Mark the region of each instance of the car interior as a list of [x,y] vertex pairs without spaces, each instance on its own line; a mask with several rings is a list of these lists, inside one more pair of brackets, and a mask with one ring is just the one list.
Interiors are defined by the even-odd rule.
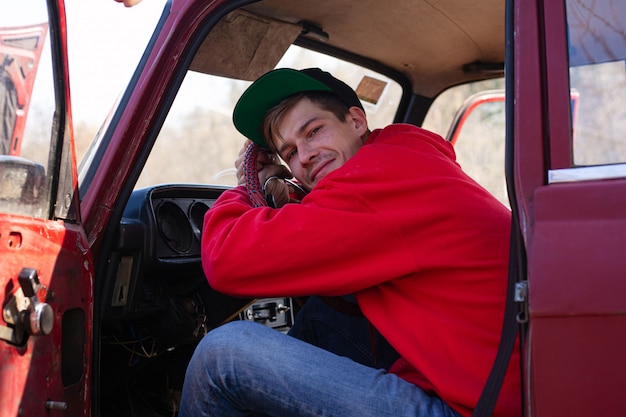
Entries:
[[[286,333],[303,299],[286,297],[255,299],[241,299],[221,294],[211,289],[201,269],[200,250],[203,217],[223,191],[237,184],[231,164],[244,139],[230,125],[230,113],[239,95],[252,80],[278,66],[322,66],[339,72],[358,93],[376,126],[398,121],[422,125],[435,98],[450,87],[475,81],[501,79],[504,72],[504,2],[492,0],[468,3],[460,0],[440,2],[400,0],[389,6],[376,0],[352,1],[319,0],[313,1],[263,0],[234,10],[232,5],[217,22],[207,21],[187,59],[190,63],[164,125],[129,198],[119,210],[117,227],[109,231],[107,264],[99,272],[95,317],[99,332],[97,384],[100,388],[99,406],[101,415],[167,416],[176,414],[186,365],[195,346],[207,331],[231,320],[254,320]],[[181,130],[173,114],[178,105],[190,109],[182,97],[203,95],[208,100],[227,101],[213,119],[202,112],[190,129],[212,137],[221,137],[223,143],[199,142],[196,147],[187,136],[190,154],[205,154],[197,170],[171,154],[166,165],[152,154],[172,152],[171,142],[180,138],[167,135]],[[213,88],[213,81],[231,83],[223,94]],[[169,174],[170,165],[186,168]]]

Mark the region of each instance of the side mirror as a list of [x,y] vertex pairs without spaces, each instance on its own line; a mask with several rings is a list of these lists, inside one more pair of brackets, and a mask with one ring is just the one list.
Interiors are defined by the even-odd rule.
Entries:
[[39,164],[21,157],[0,155],[0,211],[21,214],[34,214],[32,213],[25,213],[25,206],[30,206],[34,209],[37,209],[43,197],[46,179],[45,168]]

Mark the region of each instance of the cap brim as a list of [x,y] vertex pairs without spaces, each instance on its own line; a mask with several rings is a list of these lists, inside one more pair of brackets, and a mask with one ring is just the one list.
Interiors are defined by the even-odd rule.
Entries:
[[267,112],[286,98],[297,93],[307,91],[332,91],[329,87],[313,78],[293,69],[284,68],[271,71],[258,79],[245,91],[237,103],[233,112],[233,122],[238,131],[254,142],[264,147],[268,147],[261,131],[261,124]]

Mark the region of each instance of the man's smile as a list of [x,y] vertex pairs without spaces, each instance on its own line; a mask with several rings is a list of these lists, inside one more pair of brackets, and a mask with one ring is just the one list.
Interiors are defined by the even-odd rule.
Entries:
[[327,174],[333,171],[326,168],[336,159],[333,157],[329,157],[324,159],[320,162],[311,170],[310,175],[310,182],[314,183],[325,176]]

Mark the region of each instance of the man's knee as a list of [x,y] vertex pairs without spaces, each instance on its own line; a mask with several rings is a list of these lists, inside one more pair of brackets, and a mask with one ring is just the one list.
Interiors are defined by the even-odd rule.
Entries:
[[185,380],[188,391],[229,390],[245,381],[254,380],[256,375],[265,373],[267,366],[276,366],[275,358],[271,358],[271,353],[277,351],[276,344],[282,342],[275,338],[279,333],[265,326],[256,323],[243,321],[236,321],[221,326],[209,332],[198,345],[187,368]]
[[212,330],[205,335],[196,348],[194,356],[211,357],[242,353],[241,350],[245,350],[249,347],[252,340],[258,339],[259,333],[263,331],[263,326],[252,322],[242,321],[235,321],[223,325]]

